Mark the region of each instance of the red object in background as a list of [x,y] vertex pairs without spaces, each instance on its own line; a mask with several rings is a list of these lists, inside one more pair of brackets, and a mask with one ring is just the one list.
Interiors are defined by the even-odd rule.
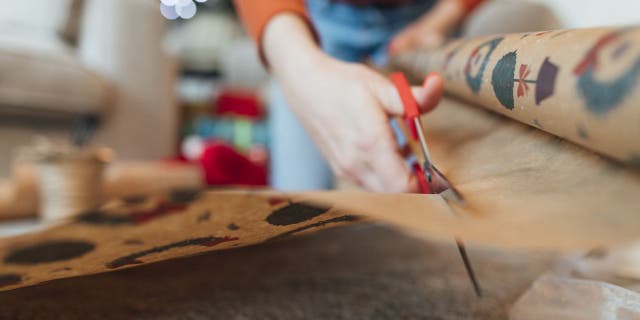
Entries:
[[233,90],[227,90],[222,92],[218,98],[216,105],[218,107],[214,110],[214,114],[220,115],[243,116],[255,119],[261,118],[263,115],[260,100],[256,94],[247,91]]
[[207,185],[234,185],[257,186],[263,186],[267,184],[267,173],[266,166],[260,166],[253,163],[245,156],[237,152],[229,145],[219,142],[213,142],[207,144],[199,160],[204,171],[205,179]]

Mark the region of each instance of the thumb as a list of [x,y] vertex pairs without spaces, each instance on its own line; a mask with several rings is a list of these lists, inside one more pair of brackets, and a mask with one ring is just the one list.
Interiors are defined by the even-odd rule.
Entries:
[[[414,86],[411,89],[413,95],[422,113],[425,113],[430,111],[436,107],[443,93],[444,87],[443,81],[439,73],[433,73],[428,74],[424,81],[422,87]],[[381,106],[389,116],[399,116],[401,117],[405,115],[404,107],[398,91],[391,81],[387,79],[385,79],[384,85],[376,89],[375,93]]]
[[413,87],[412,91],[418,105],[421,113],[425,113],[429,112],[435,108],[438,104],[443,94],[444,90],[444,83],[440,74],[436,72],[432,72],[427,75],[423,82],[422,87]]

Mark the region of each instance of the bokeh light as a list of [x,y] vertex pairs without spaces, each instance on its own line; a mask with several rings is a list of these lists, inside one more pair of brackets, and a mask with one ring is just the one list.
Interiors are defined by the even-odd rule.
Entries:
[[182,7],[189,6],[189,5],[194,2],[191,0],[175,0],[176,4],[175,2],[176,7]]
[[189,2],[185,5],[184,6],[176,5],[175,8],[176,11],[179,16],[184,19],[189,19],[193,17],[196,14],[197,10],[195,3],[193,1],[189,0]]
[[177,12],[176,13],[176,8],[172,5],[166,5],[163,1],[160,5],[160,11],[161,13],[166,19],[173,20],[177,19],[179,16]]
[[178,18],[186,19],[190,19],[196,14],[197,10],[196,2],[201,3],[207,2],[207,0],[161,0],[161,4],[160,9],[161,13],[165,18],[170,20],[174,20]]

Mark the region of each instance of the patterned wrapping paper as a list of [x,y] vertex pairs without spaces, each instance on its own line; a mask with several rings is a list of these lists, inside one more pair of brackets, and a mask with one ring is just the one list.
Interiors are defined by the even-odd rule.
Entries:
[[428,72],[437,71],[444,75],[447,93],[477,104],[624,162],[640,166],[640,83],[640,28],[634,27],[619,28],[606,28],[546,31],[520,34],[498,35],[474,39],[460,39],[452,42],[435,51],[418,51],[397,58],[392,64],[410,72],[416,79],[422,79]]
[[116,270],[178,257],[188,256],[214,250],[222,250],[275,240],[312,230],[357,221],[356,217],[328,207],[314,206],[277,195],[257,196],[251,193],[179,192],[169,196],[139,197],[110,202],[100,209],[85,213],[72,221],[68,221],[40,232],[7,239],[0,239],[0,290],[11,289],[56,279]]
[[345,191],[284,194],[271,191],[236,190],[175,193],[171,196],[131,198],[110,202],[100,209],[88,212],[75,219],[39,232],[11,238],[0,238],[0,290],[8,290],[56,279],[112,271],[179,257],[285,239],[299,234],[365,220],[382,221],[409,230],[414,234],[453,241],[453,235],[460,236],[469,244],[554,250],[579,250],[616,246],[640,239],[640,173],[615,163],[536,129],[482,110],[451,101],[444,101],[441,107],[424,117],[425,133],[430,145],[433,160],[464,196],[467,203],[466,207],[449,207],[439,196],[415,194],[377,194]]

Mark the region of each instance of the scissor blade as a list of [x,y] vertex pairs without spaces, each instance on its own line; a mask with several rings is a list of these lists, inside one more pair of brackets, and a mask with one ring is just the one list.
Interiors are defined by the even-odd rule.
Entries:
[[460,205],[464,205],[464,201],[456,190],[452,188],[447,188],[447,189],[441,192],[440,194],[445,200],[445,201],[454,203]]
[[455,204],[461,206],[465,204],[465,202],[462,196],[441,172],[432,164],[430,169],[432,173],[433,178],[430,184],[431,189],[434,194],[440,194],[447,202]]
[[419,117],[414,118],[414,123],[417,130],[420,146],[424,159],[423,166],[423,170],[426,178],[431,187],[432,193],[441,195],[445,200],[453,202],[459,205],[464,203],[462,197],[441,172],[433,165],[428,148],[421,123]]
[[461,239],[456,237],[456,244],[460,255],[464,263],[465,269],[474,289],[474,291],[477,297],[482,297],[482,290],[479,283],[477,279],[473,268],[467,254],[466,248],[464,243]]
[[[448,180],[436,167],[432,165],[431,168],[434,178],[430,185],[433,192],[441,195],[449,207],[452,214],[457,215],[457,212],[452,205],[463,206],[466,204],[462,196],[452,185]],[[456,242],[459,253],[463,261],[465,269],[473,287],[475,293],[477,297],[482,297],[482,291],[479,283],[477,279],[472,265],[468,257],[464,243],[460,238],[456,237]]]
[[430,155],[424,134],[422,126],[422,122],[421,124],[419,117],[415,117],[417,118],[414,118],[414,124],[416,128],[418,134],[418,138],[420,145],[420,146],[424,159],[423,169],[425,170],[425,173],[430,173],[430,169],[432,164],[431,161]]

